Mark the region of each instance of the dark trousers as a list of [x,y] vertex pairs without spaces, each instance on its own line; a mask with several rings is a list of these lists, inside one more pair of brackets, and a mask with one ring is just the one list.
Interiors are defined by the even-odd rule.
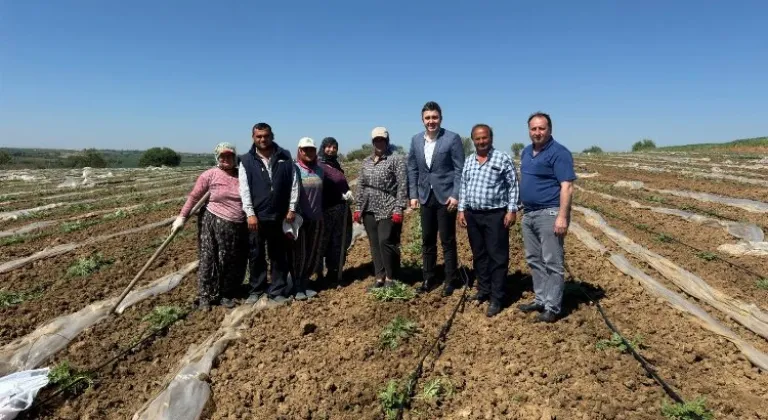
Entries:
[[437,236],[439,232],[444,257],[445,277],[445,284],[456,284],[457,276],[456,212],[449,212],[444,204],[439,203],[431,191],[427,203],[421,206],[422,243],[423,255],[423,273],[424,281],[428,284],[435,284],[435,270],[437,262]]
[[402,224],[394,224],[391,219],[385,219],[377,221],[373,213],[365,213],[363,216],[363,221],[369,241],[374,264],[375,278],[382,281],[384,278],[395,279],[400,267],[400,241],[402,228]]
[[199,249],[198,288],[200,302],[217,302],[221,297],[230,298],[234,297],[238,284],[242,284],[245,274],[245,256],[244,247],[247,240],[247,228],[245,223],[237,223],[228,221],[213,214],[208,211],[204,211],[199,224]]
[[291,270],[293,281],[293,291],[304,293],[309,289],[309,277],[315,272],[320,256],[320,245],[323,232],[323,220],[310,220],[305,218],[299,230],[298,238],[292,242],[292,261]]
[[474,270],[478,280],[478,293],[485,296],[489,297],[491,301],[500,305],[504,302],[506,289],[505,285],[509,262],[509,232],[503,225],[506,208],[490,210],[468,210],[464,213],[467,225],[468,236],[473,255]]
[[[288,247],[287,239],[282,231],[282,220],[276,221],[259,220],[259,231],[249,233],[249,251],[250,290],[251,294],[267,292],[269,296],[288,296],[293,286],[286,283],[289,270]],[[271,282],[267,290],[267,256],[269,257],[271,272]]]

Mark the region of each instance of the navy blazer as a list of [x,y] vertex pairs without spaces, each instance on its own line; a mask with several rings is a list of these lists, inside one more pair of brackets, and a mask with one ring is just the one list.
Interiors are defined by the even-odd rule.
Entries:
[[418,199],[422,205],[427,202],[431,190],[433,191],[438,202],[445,205],[449,197],[459,199],[461,184],[461,178],[465,159],[462,141],[459,135],[445,129],[441,128],[437,138],[430,169],[426,164],[424,152],[424,131],[413,136],[408,155],[408,178],[410,199]]

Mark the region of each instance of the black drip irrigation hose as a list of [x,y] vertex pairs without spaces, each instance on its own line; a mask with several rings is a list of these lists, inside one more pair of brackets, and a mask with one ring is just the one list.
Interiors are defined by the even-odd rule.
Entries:
[[[591,206],[579,201],[574,201],[575,204],[588,208],[599,213],[601,213],[629,224],[637,229],[658,235],[664,234],[671,241],[679,244],[701,253],[708,252],[704,250],[684,242],[671,235],[667,235],[652,228],[646,225],[641,227],[632,221],[595,206]],[[738,269],[758,279],[766,278],[766,276],[756,272],[749,268],[740,265],[721,257],[716,254],[710,254],[717,260],[723,262],[734,268]]]
[[592,298],[581,285],[582,281],[574,276],[567,263],[564,261],[566,271],[571,280],[578,284],[578,289],[582,292],[589,302],[595,306],[609,329],[620,338],[623,344],[640,364],[650,377],[652,377],[663,389],[669,397],[677,403],[683,404],[685,402],[679,394],[665,381],[658,375],[653,367],[639,354],[635,348],[620,332],[609,319],[607,315],[598,300]]
[[172,325],[181,320],[186,318],[193,308],[189,308],[172,323],[167,325],[162,328],[154,329],[150,334],[143,336],[147,332],[153,328],[149,326],[142,334],[142,338],[137,341],[132,343],[117,354],[93,369],[83,372],[84,376],[78,378],[65,386],[60,388],[55,392],[39,402],[34,402],[32,407],[28,408],[30,410],[43,407],[47,403],[75,386],[84,380],[91,378],[99,371],[123,357],[127,354],[151,339],[167,331]]
[[405,392],[405,403],[400,405],[397,410],[395,418],[398,420],[402,419],[404,410],[409,403],[413,396],[415,391],[417,382],[423,372],[423,365],[428,355],[432,353],[435,348],[437,348],[437,358],[443,350],[438,344],[445,339],[454,321],[456,316],[466,301],[469,289],[469,277],[465,266],[461,265],[458,270],[462,275],[464,283],[461,297],[456,305],[447,321],[442,326],[439,333],[435,338],[430,345],[425,347],[422,351],[419,361],[414,369],[408,377]]

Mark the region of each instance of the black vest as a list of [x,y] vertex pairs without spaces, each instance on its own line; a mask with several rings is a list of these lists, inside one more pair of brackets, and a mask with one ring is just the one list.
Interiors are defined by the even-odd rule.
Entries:
[[262,220],[273,220],[278,221],[283,219],[287,213],[289,206],[293,176],[293,163],[290,153],[273,142],[275,149],[269,161],[272,175],[271,180],[268,172],[270,169],[263,164],[261,158],[257,157],[255,145],[245,154],[240,157],[242,163],[247,174],[248,184],[254,211],[258,218]]

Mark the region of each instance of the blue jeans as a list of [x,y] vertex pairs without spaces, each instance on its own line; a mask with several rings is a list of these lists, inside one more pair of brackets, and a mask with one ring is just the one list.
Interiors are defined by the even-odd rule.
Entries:
[[555,235],[554,230],[554,223],[559,211],[559,207],[523,212],[522,229],[526,260],[532,273],[535,298],[535,303],[543,305],[547,311],[560,314],[565,281],[564,272],[564,237]]

